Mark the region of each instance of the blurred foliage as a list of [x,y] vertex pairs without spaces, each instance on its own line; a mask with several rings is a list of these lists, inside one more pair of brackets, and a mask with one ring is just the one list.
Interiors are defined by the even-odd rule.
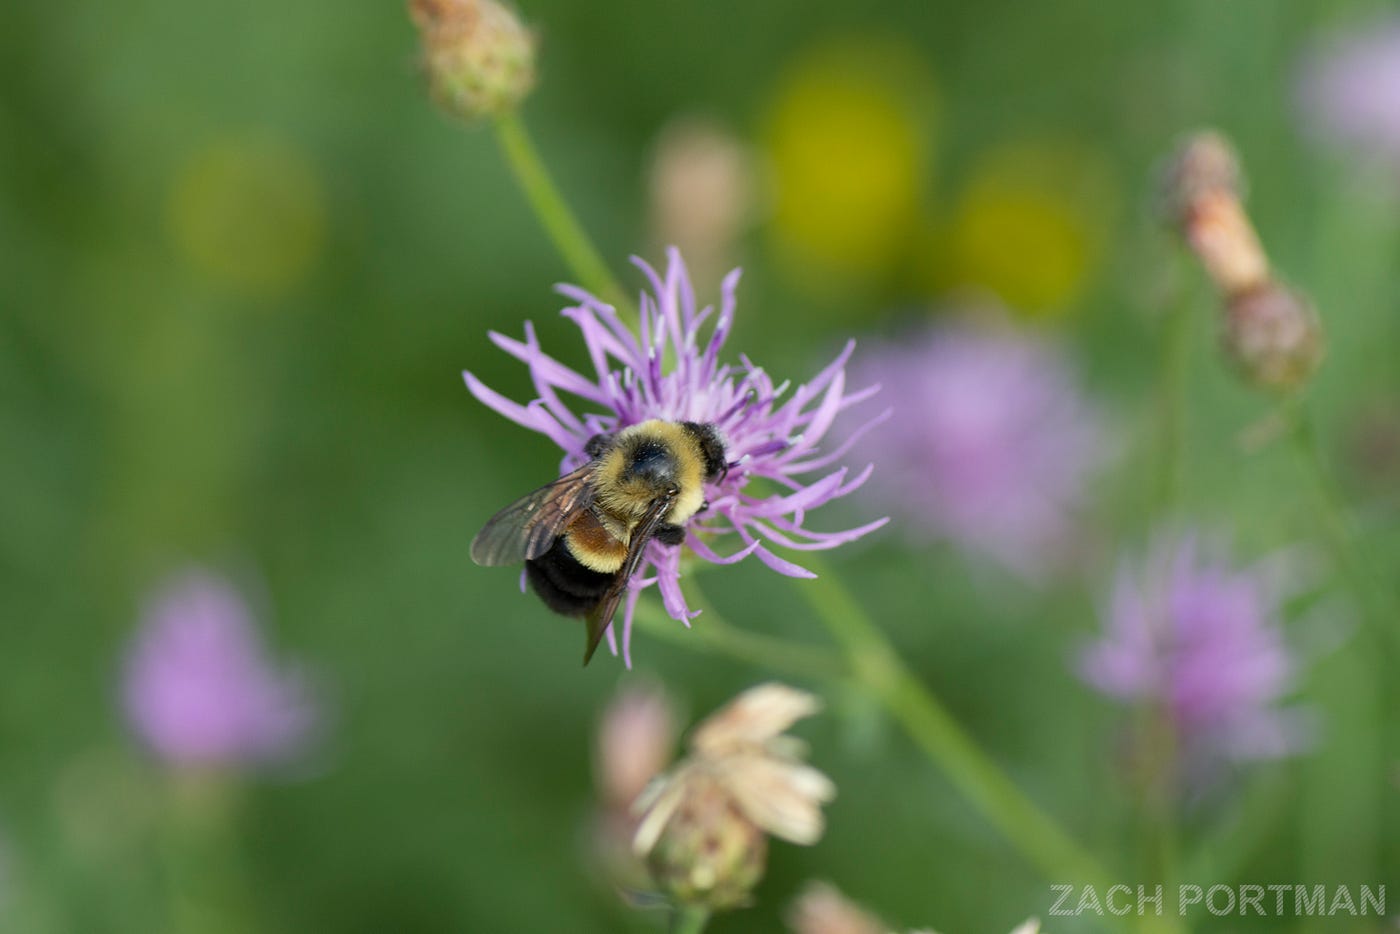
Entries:
[[[456,125],[429,106],[414,60],[415,39],[401,5],[195,4],[158,0],[87,6],[18,2],[0,11],[0,670],[0,830],[7,842],[12,930],[98,933],[171,930],[163,863],[181,799],[125,737],[113,700],[121,655],[146,587],[188,559],[257,570],[269,593],[271,642],[312,664],[335,693],[335,742],[314,771],[249,786],[237,803],[236,859],[257,897],[255,929],[275,932],[651,930],[585,869],[593,718],[626,672],[607,657],[580,672],[577,633],[517,593],[514,575],[471,567],[466,544],[484,517],[555,467],[556,452],[475,404],[459,382],[463,367],[520,398],[529,392],[522,370],[483,338],[534,319],[546,347],[568,362],[581,354],[549,288],[568,277],[507,175],[488,130]],[[1239,440],[1269,409],[1218,364],[1204,290],[1151,217],[1153,164],[1183,130],[1214,123],[1237,140],[1251,178],[1250,206],[1279,271],[1318,300],[1331,347],[1314,392],[1329,454],[1344,459],[1397,392],[1397,217],[1394,185],[1306,147],[1292,113],[1292,70],[1309,35],[1374,3],[1180,0],[1148,7],[1103,1],[580,3],[540,0],[524,5],[543,37],[540,87],[524,110],[564,190],[614,266],[645,242],[644,158],[660,126],[679,112],[709,113],[742,130],[776,172],[770,212],[738,250],[747,268],[734,344],[776,373],[803,374],[849,331],[882,328],[990,292],[1062,331],[1124,431],[1124,461],[1102,490],[1099,549],[1085,579],[1040,593],[942,551],[911,553],[894,534],[840,554],[844,575],[919,672],[1028,793],[1138,881],[1129,801],[1111,761],[1120,717],[1074,680],[1065,658],[1089,632],[1115,549],[1140,544],[1149,528],[1150,419],[1159,317],[1171,301],[1195,301],[1184,512],[1229,532],[1246,555],[1315,537],[1296,464],[1281,443],[1248,450]],[[829,715],[800,729],[840,788],[828,836],[812,850],[778,845],[757,907],[716,921],[715,932],[769,931],[804,878],[824,876],[889,918],[951,931],[1004,930],[1049,906],[1049,888],[875,712],[838,695]],[[1354,704],[1349,685],[1376,675],[1376,659],[1350,645],[1320,658],[1308,689],[1326,716],[1327,742],[1311,759],[1252,772],[1195,810],[1183,844],[1231,863],[1225,879],[1370,882],[1397,879],[1396,709],[1391,677],[1381,683],[1384,709]],[[639,636],[633,654],[698,716],[765,673]],[[742,626],[814,640],[803,605],[758,565],[724,568],[721,609]],[[1360,516],[1367,552],[1395,572],[1397,474],[1342,460],[1349,491],[1367,493]],[[1346,876],[1346,833],[1380,827],[1378,862]],[[1218,930],[1271,929],[1269,919],[1223,919]]]

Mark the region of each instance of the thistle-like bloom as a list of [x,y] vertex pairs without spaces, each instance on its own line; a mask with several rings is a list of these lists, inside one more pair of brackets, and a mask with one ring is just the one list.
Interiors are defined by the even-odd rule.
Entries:
[[[843,467],[808,478],[842,460],[860,432],[828,450],[821,446],[838,415],[876,393],[875,386],[848,393],[845,366],[855,346],[853,341],[811,381],[790,390],[789,382],[776,385],[768,373],[741,354],[738,365],[721,362],[720,355],[733,324],[738,269],[724,278],[719,311],[698,309],[687,271],[677,251],[671,249],[664,277],[637,259],[654,291],[642,294],[640,337],[624,324],[615,309],[579,288],[565,285],[557,289],[574,303],[562,311],[581,330],[593,371],[586,376],[544,353],[528,321],[523,342],[492,332],[491,341],[528,366],[538,398],[523,406],[491,390],[470,372],[463,373],[469,389],[481,402],[518,424],[544,434],[564,450],[560,474],[589,462],[584,447],[589,438],[653,419],[713,423],[724,436],[731,468],[722,480],[705,487],[710,508],[689,523],[686,544],[700,559],[726,565],[752,555],[782,575],[811,578],[813,573],[769,551],[767,543],[800,550],[829,549],[853,540],[885,524],[883,519],[841,532],[817,532],[804,527],[808,512],[859,487],[871,473],[871,465],[852,478]],[[630,667],[629,641],[634,609],[641,590],[655,583],[670,617],[686,623],[697,614],[688,608],[679,584],[680,550],[651,542],[626,598],[622,632],[622,654]],[[711,540],[733,534],[743,543],[728,555],[712,550]],[[753,479],[768,481],[780,491],[758,495],[748,489]],[[579,415],[560,397],[562,392],[581,400],[586,411]],[[611,626],[607,638],[616,654],[616,641]],[[707,337],[701,332],[713,318]]]
[[1400,18],[1392,17],[1332,36],[1314,49],[1302,66],[1299,84],[1300,105],[1308,128],[1322,141],[1345,147],[1353,147],[1400,166]]
[[632,845],[637,855],[647,858],[657,882],[678,901],[719,909],[741,905],[762,876],[766,862],[766,833],[804,846],[816,843],[825,828],[820,806],[835,797],[835,786],[824,774],[803,762],[804,743],[782,732],[799,720],[820,710],[818,698],[776,682],[752,688],[704,721],[690,737],[691,755],[635,802],[641,819]]
[[1104,637],[1084,650],[1079,670],[1090,685],[1117,700],[1156,705],[1169,719],[1183,764],[1197,774],[1218,762],[1282,757],[1298,751],[1308,743],[1308,722],[1300,711],[1278,706],[1293,686],[1297,666],[1282,637],[1279,608],[1288,595],[1284,569],[1266,564],[1243,570],[1220,558],[1192,534],[1177,539],[1162,540],[1143,562],[1126,562],[1120,570],[1103,615]]
[[253,765],[285,758],[301,750],[317,720],[307,683],[297,670],[278,670],[267,657],[250,610],[238,592],[225,580],[206,571],[190,570],[166,583],[153,599],[126,661],[123,686],[124,709],[130,728],[161,759],[176,768],[223,768]]
[[1106,459],[1105,434],[1096,413],[1081,391],[1070,362],[1052,346],[1016,332],[980,331],[966,325],[936,327],[866,353],[859,374],[878,374],[883,389],[897,404],[893,419],[872,432],[866,445],[882,467],[872,490],[905,516],[906,529],[916,538],[942,539],[973,555],[989,557],[1030,579],[1039,578],[1063,558],[1075,530],[1075,513],[1086,499],[1096,470]]

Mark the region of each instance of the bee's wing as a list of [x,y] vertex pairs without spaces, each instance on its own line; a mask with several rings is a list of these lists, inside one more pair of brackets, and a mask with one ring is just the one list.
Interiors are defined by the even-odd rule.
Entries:
[[579,513],[593,504],[594,492],[590,479],[593,467],[590,463],[508,505],[491,518],[474,538],[471,545],[471,557],[478,565],[489,566],[507,565],[538,557],[547,551],[558,536]]
[[632,576],[639,565],[647,545],[674,501],[674,496],[662,496],[652,502],[632,532],[624,561],[609,587],[593,610],[586,616],[587,630],[587,641],[583,665],[588,664],[613,618]]

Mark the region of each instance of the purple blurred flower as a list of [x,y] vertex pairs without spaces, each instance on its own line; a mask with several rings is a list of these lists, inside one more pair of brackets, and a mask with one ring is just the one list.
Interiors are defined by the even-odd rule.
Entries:
[[897,406],[893,419],[872,433],[867,445],[882,469],[871,489],[907,516],[906,526],[915,537],[943,539],[968,552],[987,556],[1031,579],[1039,578],[1065,555],[1065,543],[1074,531],[1074,512],[1085,501],[1093,474],[1106,457],[1103,431],[1097,416],[1081,392],[1069,363],[1053,346],[1015,332],[982,331],[965,324],[937,326],[866,353],[858,374],[878,380]]
[[166,583],[153,599],[126,661],[123,688],[124,711],[131,728],[157,756],[176,767],[221,767],[251,765],[284,758],[302,750],[317,719],[307,684],[299,670],[278,670],[267,657],[248,606],[228,581],[208,572],[192,569]]
[[1299,85],[1300,103],[1309,129],[1324,141],[1354,146],[1400,164],[1400,18],[1393,17],[1334,35],[1316,46],[1302,64]]
[[1114,699],[1160,705],[1170,717],[1183,759],[1200,766],[1215,760],[1244,760],[1283,757],[1308,745],[1309,720],[1297,709],[1279,709],[1278,704],[1293,686],[1297,665],[1281,637],[1280,606],[1289,593],[1287,569],[1278,562],[1240,569],[1215,555],[1195,534],[1162,539],[1141,563],[1127,562],[1120,568],[1103,618],[1105,637],[1083,650],[1079,670],[1088,683]]
[[[848,393],[844,367],[854,348],[853,340],[818,376],[790,392],[742,354],[737,365],[720,363],[720,352],[732,327],[739,270],[724,278],[718,316],[710,306],[697,311],[694,293],[679,252],[671,248],[664,277],[640,260],[633,260],[650,281],[652,292],[641,294],[641,338],[624,325],[613,308],[575,286],[560,285],[558,291],[575,303],[562,311],[581,331],[594,372],[585,376],[542,352],[532,325],[526,322],[524,343],[492,331],[491,341],[528,366],[538,398],[522,406],[488,388],[470,372],[463,372],[468,388],[480,401],[516,423],[546,435],[565,451],[559,471],[567,472],[589,461],[583,446],[595,434],[615,431],[651,418],[715,423],[726,437],[731,469],[723,480],[706,488],[710,509],[689,524],[688,546],[703,560],[728,565],[752,554],[775,571],[792,577],[812,577],[811,572],[770,552],[764,542],[795,549],[831,549],[882,526],[884,519],[838,533],[806,530],[806,512],[859,488],[872,471],[870,466],[852,478],[840,467],[808,481],[803,475],[832,466],[846,454],[855,437],[828,451],[819,447],[839,413],[875,394],[877,386]],[[629,641],[635,604],[642,589],[657,584],[668,615],[687,624],[699,611],[690,611],[678,583],[680,550],[651,543],[626,599],[621,652],[630,667]],[[711,549],[712,538],[735,534],[743,546],[724,556]],[[783,492],[757,496],[746,490],[754,478],[769,481]],[[560,399],[560,391],[579,398],[593,411],[579,415]],[[707,339],[700,330],[713,317]],[[618,652],[612,627],[608,645]]]

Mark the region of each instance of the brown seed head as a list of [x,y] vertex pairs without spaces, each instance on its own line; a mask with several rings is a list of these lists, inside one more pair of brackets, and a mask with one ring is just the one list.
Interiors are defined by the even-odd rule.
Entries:
[[425,65],[434,97],[447,112],[468,119],[503,114],[515,108],[534,86],[535,38],[510,8],[495,0],[409,0],[409,12],[420,33]]
[[1223,337],[1225,350],[1246,377],[1260,387],[1281,392],[1296,389],[1306,382],[1321,360],[1324,348],[1320,323],[1315,310],[1303,295],[1270,281],[1261,287],[1232,297],[1227,305]]
[[1181,144],[1167,163],[1163,175],[1161,196],[1163,212],[1168,222],[1177,225],[1182,225],[1195,203],[1201,196],[1228,194],[1239,200],[1243,199],[1243,180],[1238,158],[1233,147],[1223,135],[1212,129],[1192,134]]

